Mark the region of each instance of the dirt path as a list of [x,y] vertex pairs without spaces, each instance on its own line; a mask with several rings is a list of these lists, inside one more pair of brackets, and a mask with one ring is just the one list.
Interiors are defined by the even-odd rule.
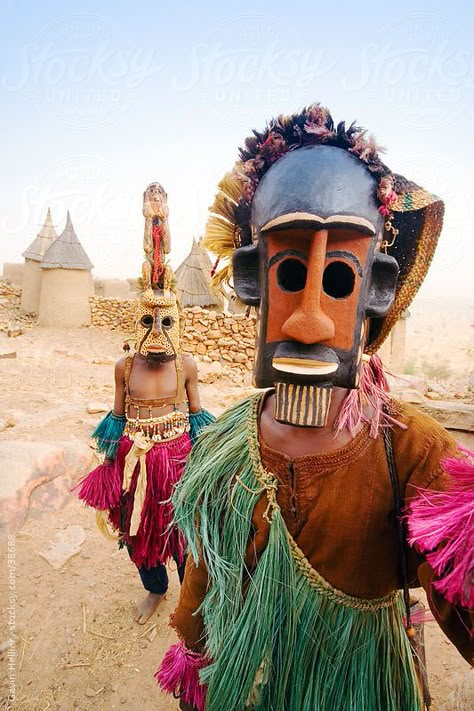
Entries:
[[[132,621],[133,606],[143,593],[136,570],[123,551],[117,551],[115,543],[102,538],[96,529],[93,512],[82,507],[68,492],[61,478],[32,491],[28,516],[15,535],[16,571],[16,708],[20,711],[77,711],[125,709],[145,711],[170,711],[177,708],[177,702],[160,693],[153,678],[158,662],[175,635],[168,626],[168,618],[176,603],[178,590],[176,573],[170,573],[171,584],[167,597],[149,625],[142,629]],[[17,359],[0,361],[1,394],[0,399],[0,417],[12,417],[16,424],[0,433],[0,442],[26,442],[86,444],[92,426],[101,416],[87,414],[86,407],[90,400],[112,403],[113,361],[120,356],[121,335],[88,330],[62,331],[35,329],[16,339],[0,338],[0,348],[16,348]],[[427,651],[435,710],[469,667],[435,625],[427,627]],[[72,524],[81,525],[87,535],[81,551],[60,570],[55,570],[37,553],[46,548],[57,532]],[[228,385],[202,386],[202,400],[216,414],[242,395],[242,390]],[[8,579],[4,543],[2,546],[1,600],[8,599]],[[3,613],[0,644],[9,639],[6,606],[2,604]],[[1,689],[5,699],[7,688],[4,682]],[[0,656],[7,662],[7,649]]]

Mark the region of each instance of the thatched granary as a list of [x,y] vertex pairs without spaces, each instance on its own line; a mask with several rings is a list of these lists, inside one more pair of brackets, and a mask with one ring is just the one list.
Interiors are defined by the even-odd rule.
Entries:
[[50,208],[48,210],[44,224],[34,240],[22,255],[25,259],[25,265],[24,265],[21,302],[22,311],[38,313],[39,308],[42,276],[41,265],[44,255],[50,246],[57,238],[57,234],[53,225]]
[[183,307],[188,307],[199,306],[203,308],[216,309],[214,310],[223,311],[223,298],[221,293],[216,291],[211,288],[211,276],[212,264],[207,253],[193,238],[191,251],[175,272],[176,279],[177,293]]
[[93,283],[91,274],[92,264],[77,237],[68,211],[66,225],[63,232],[50,246],[44,255],[41,265],[42,273],[41,291],[39,313],[39,324],[47,326],[60,326],[73,327],[85,325],[89,325],[91,321],[89,298],[93,293]]

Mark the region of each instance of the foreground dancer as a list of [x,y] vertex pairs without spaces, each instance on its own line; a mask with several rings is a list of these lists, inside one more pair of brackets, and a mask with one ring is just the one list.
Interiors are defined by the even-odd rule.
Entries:
[[144,245],[147,259],[143,267],[143,290],[137,299],[136,352],[119,360],[115,368],[116,387],[114,408],[97,427],[94,433],[98,448],[106,457],[104,463],[91,472],[80,484],[79,498],[100,512],[98,520],[105,526],[103,512],[108,511],[108,521],[119,535],[120,545],[126,545],[148,595],[137,608],[136,619],[140,624],[145,624],[169,588],[166,564],[171,558],[175,561],[180,581],[183,577],[186,545],[184,537],[172,523],[171,497],[182,473],[191,445],[203,427],[215,418],[201,408],[197,380],[197,366],[191,356],[183,356],[180,346],[181,313],[172,284],[172,274],[162,258],[170,251],[166,195],[159,183],[149,185],[144,195],[145,234]]
[[[357,126],[334,125],[329,112],[315,104],[299,114],[279,118],[247,140],[234,170],[221,181],[208,227],[206,246],[221,257],[233,259],[221,274],[232,275],[238,297],[258,310],[254,379],[256,387],[273,389],[254,395],[227,411],[207,430],[192,453],[174,499],[176,520],[191,546],[179,603],[171,621],[181,640],[168,651],[156,676],[163,689],[181,697],[181,709],[285,711],[419,711],[429,703],[421,645],[410,606],[409,587],[423,585],[436,621],[466,659],[473,663],[472,623],[467,609],[473,606],[473,461],[433,419],[390,398],[380,361],[374,354],[413,298],[426,273],[442,227],[443,202],[385,167],[372,140]],[[408,509],[408,526],[401,514],[403,505]]]

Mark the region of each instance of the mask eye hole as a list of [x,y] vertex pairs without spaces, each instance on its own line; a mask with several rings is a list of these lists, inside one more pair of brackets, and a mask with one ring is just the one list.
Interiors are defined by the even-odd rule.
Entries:
[[323,291],[329,296],[336,299],[342,299],[347,297],[353,292],[355,284],[355,275],[353,270],[347,263],[340,261],[333,261],[326,266],[323,275]]
[[149,314],[144,314],[146,315],[142,316],[141,321],[140,320],[141,325],[147,328],[148,328],[153,325],[153,316]]
[[279,263],[276,276],[278,285],[282,291],[289,292],[298,292],[304,289],[306,284],[307,272],[306,264],[294,258],[288,258]]
[[162,327],[166,329],[170,329],[173,325],[174,321],[173,317],[169,316],[166,316],[162,319],[161,324],[162,322]]

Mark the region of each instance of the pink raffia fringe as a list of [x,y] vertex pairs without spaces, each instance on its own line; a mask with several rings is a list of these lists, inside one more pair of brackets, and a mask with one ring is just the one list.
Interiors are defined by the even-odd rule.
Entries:
[[204,711],[205,707],[206,687],[200,684],[199,677],[199,671],[208,665],[209,661],[204,655],[194,652],[186,647],[182,640],[169,648],[164,657],[158,670],[154,675],[163,691],[172,694],[176,697],[193,706],[199,711]]
[[179,565],[183,562],[186,549],[186,542],[181,532],[173,522],[173,512],[171,500],[175,487],[183,473],[187,457],[191,449],[190,435],[186,432],[177,438],[156,443],[146,455],[147,485],[139,526],[136,535],[130,535],[130,527],[134,503],[134,499],[140,467],[138,461],[133,474],[129,491],[123,492],[123,475],[126,457],[134,443],[127,435],[121,436],[113,463],[107,460],[92,471],[73,488],[78,490],[78,498],[90,506],[101,511],[108,510],[108,519],[113,529],[120,534],[121,541],[129,546],[130,557],[137,567],[151,568],[159,563],[166,564],[170,558],[175,557]]
[[346,430],[354,437],[364,424],[370,424],[370,434],[371,438],[377,438],[381,427],[390,427],[394,425],[405,428],[403,424],[395,419],[390,413],[393,409],[393,403],[389,394],[389,387],[380,357],[373,354],[368,361],[363,361],[361,368],[361,375],[359,388],[351,390],[344,401],[335,423],[336,433]]
[[119,506],[122,486],[122,477],[113,462],[106,461],[93,470],[73,487],[72,491],[79,489],[77,497],[87,505],[98,510],[107,510]]
[[438,579],[433,585],[449,602],[470,608],[474,607],[474,452],[460,447],[463,456],[448,458],[442,462],[443,470],[451,476],[452,486],[448,491],[441,492],[418,489],[419,495],[411,502],[408,515],[409,543],[418,547],[421,552],[428,552],[426,556]]
[[[155,566],[157,562],[165,564],[171,557],[176,557],[178,564],[182,564],[186,549],[186,543],[182,534],[173,522],[173,510],[171,500],[175,487],[182,475],[191,446],[190,435],[186,432],[176,439],[159,442],[146,454],[147,486],[140,522],[136,535],[130,535],[130,527],[134,503],[134,499],[140,467],[138,462],[133,473],[129,492],[122,492],[119,506],[109,508],[109,520],[114,530],[120,531],[123,542],[129,546],[130,557],[138,568],[143,567],[149,568]],[[123,436],[120,441],[115,461],[116,468],[123,479],[125,459],[133,444],[130,438]]]

